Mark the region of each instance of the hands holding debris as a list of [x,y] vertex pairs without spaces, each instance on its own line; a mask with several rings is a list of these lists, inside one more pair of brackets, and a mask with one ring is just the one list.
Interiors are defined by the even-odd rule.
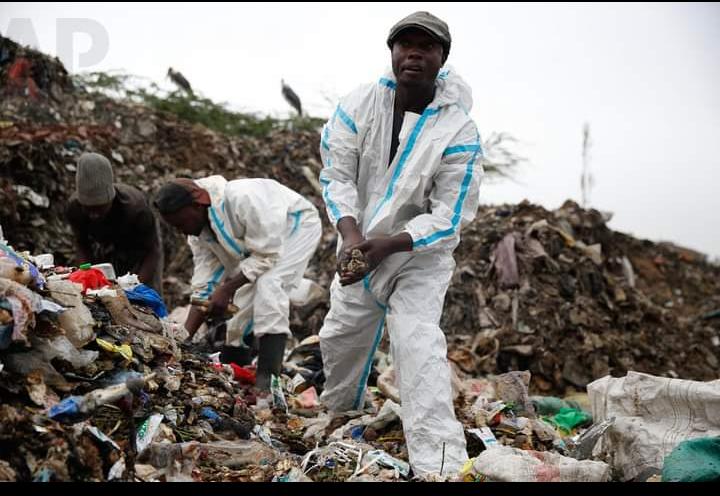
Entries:
[[234,296],[234,291],[232,291],[224,285],[220,285],[214,291],[208,301],[208,304],[206,310],[208,315],[214,317],[220,317],[224,315]]
[[338,228],[343,236],[344,241],[338,258],[337,269],[340,279],[340,283],[344,286],[356,283],[364,278],[368,273],[372,271],[387,257],[399,251],[412,251],[412,239],[409,234],[403,233],[390,237],[377,238],[366,240],[359,231],[353,218],[342,218],[338,224]]
[[343,241],[338,257],[336,269],[340,277],[340,281],[342,285],[350,284],[362,279],[367,272],[367,263],[363,263],[364,256],[361,250],[355,254],[353,263],[353,248],[366,240],[363,236],[358,227],[355,219],[351,217],[344,217],[338,221],[337,227],[342,237]]
[[338,261],[338,272],[340,276],[340,282],[343,286],[355,283],[363,278],[371,269],[367,258],[364,252],[357,247],[367,244],[364,240],[361,244],[356,245],[341,252]]

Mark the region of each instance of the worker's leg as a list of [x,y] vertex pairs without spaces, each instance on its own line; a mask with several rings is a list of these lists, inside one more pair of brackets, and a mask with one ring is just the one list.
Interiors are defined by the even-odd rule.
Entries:
[[240,310],[228,323],[227,346],[241,346],[244,338],[252,333],[258,338],[266,334],[282,334],[289,335],[289,300],[286,288],[302,276],[319,240],[321,232],[319,218],[317,223],[299,231],[297,238],[288,243],[285,253],[276,266],[258,278],[255,283],[242,286],[235,293],[233,302]]
[[232,347],[247,347],[246,342],[252,334],[254,325],[253,316],[253,304],[255,296],[255,284],[247,284],[237,289],[233,298],[233,304],[239,309],[237,313],[227,321],[226,345]]
[[288,236],[283,253],[275,266],[257,279],[254,303],[254,332],[258,340],[257,388],[269,389],[271,375],[280,375],[286,340],[291,335],[289,327],[289,292],[299,284],[319,241],[322,232],[319,216],[308,213],[306,219]]
[[316,282],[303,277],[310,261],[314,255],[322,235],[322,225],[318,214],[314,212],[303,212],[298,215],[297,227],[294,226],[289,235],[288,246],[283,257],[284,263],[288,265],[287,275],[285,279],[291,305],[303,305],[319,295],[324,295],[325,291]]
[[323,392],[320,399],[331,411],[343,411],[362,408],[364,402],[365,390],[375,352],[382,336],[384,327],[385,311],[361,282],[348,286],[341,286],[336,276],[331,287],[330,309],[320,332],[320,343],[326,380]]
[[401,272],[397,277],[394,288],[388,300],[387,322],[392,354],[401,401],[403,427],[408,448],[409,460],[416,474],[439,473],[442,465],[444,475],[457,472],[467,459],[466,445],[462,426],[456,419],[453,406],[449,364],[447,358],[446,338],[439,326],[445,294],[453,272],[454,263],[450,255],[435,256],[425,255],[415,257]]

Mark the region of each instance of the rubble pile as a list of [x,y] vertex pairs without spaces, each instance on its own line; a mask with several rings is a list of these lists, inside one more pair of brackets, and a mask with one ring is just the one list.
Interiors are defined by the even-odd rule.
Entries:
[[442,327],[450,334],[449,355],[463,371],[471,375],[529,369],[533,374],[532,390],[544,393],[563,393],[567,388],[582,389],[590,382],[605,375],[621,376],[630,370],[698,380],[718,378],[719,320],[702,318],[720,307],[720,267],[706,262],[704,255],[672,245],[641,241],[609,229],[602,214],[594,210],[585,211],[570,200],[553,212],[528,203],[481,208],[477,220],[463,232],[463,239],[456,253],[457,269],[448,293]]
[[[331,416],[318,402],[324,379],[317,333],[327,310],[327,297],[291,313],[293,341],[269,398],[255,395],[253,366],[223,365],[204,343],[185,343],[172,319],[138,298],[131,278],[86,278],[87,271],[73,267],[72,235],[63,214],[74,187],[76,158],[84,151],[100,152],[112,159],[117,179],[153,195],[168,178],[179,176],[271,177],[313,200],[324,219],[324,235],[306,275],[327,289],[334,274],[336,236],[325,215],[317,177],[320,170],[319,133],[280,128],[263,137],[232,137],[180,120],[176,115],[75,88],[61,64],[0,36],[0,221],[7,244],[0,244],[0,480],[280,481],[393,481],[417,479],[409,467],[400,416],[400,402],[386,340],[380,345],[370,375],[364,409]],[[639,372],[704,381],[718,378],[720,341],[720,268],[700,254],[666,243],[650,243],[610,230],[605,215],[568,202],[553,212],[525,202],[518,205],[482,206],[456,252],[457,270],[447,295],[442,325],[448,336],[456,412],[464,426],[470,459],[460,474],[438,474],[438,480],[624,480],[644,477],[597,450],[607,431],[628,435],[613,415],[637,415],[621,409],[603,410],[584,391],[605,394],[596,379]],[[164,226],[166,304],[170,310],[188,303],[191,255],[183,237]],[[643,466],[656,469],[675,442],[656,450]]]

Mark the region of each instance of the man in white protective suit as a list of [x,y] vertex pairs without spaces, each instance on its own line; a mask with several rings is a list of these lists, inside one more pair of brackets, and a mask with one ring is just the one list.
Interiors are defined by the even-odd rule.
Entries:
[[[444,66],[452,41],[446,23],[427,12],[416,12],[393,26],[386,42],[391,49],[392,69],[375,83],[360,87],[341,100],[334,114],[323,128],[320,149],[324,165],[320,178],[329,218],[341,235],[337,275],[331,285],[331,307],[319,334],[326,382],[321,401],[333,412],[363,408],[365,389],[376,349],[386,323],[402,406],[402,422],[413,473],[423,476],[456,473],[467,459],[466,445],[462,427],[455,417],[445,335],[439,326],[445,296],[455,265],[453,253],[460,240],[460,229],[475,218],[479,200],[482,149],[476,126],[468,114],[472,104],[470,88],[451,67]],[[342,271],[353,247],[362,251],[369,267],[363,272]]]
[[231,301],[239,310],[227,322],[226,344],[220,358],[223,363],[249,364],[251,359],[247,339],[253,335],[258,339],[258,357],[256,387],[262,391],[268,391],[271,375],[279,375],[287,337],[291,336],[289,328],[290,295],[307,281],[302,278],[321,237],[321,222],[316,208],[298,193],[271,179],[242,179],[227,181],[220,175],[195,180],[180,178],[171,180],[159,190],[154,203],[166,222],[186,234],[193,254],[194,269],[191,283],[194,296],[209,300],[206,311],[193,305],[184,324],[191,337],[208,316],[223,315]]

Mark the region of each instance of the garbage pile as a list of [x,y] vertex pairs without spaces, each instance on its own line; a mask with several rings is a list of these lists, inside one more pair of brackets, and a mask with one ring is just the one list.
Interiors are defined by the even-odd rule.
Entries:
[[263,482],[448,480],[455,481],[591,481],[664,479],[669,480],[710,480],[717,475],[713,450],[720,433],[718,412],[720,381],[703,383],[632,373],[623,378],[604,377],[588,385],[588,391],[561,397],[530,395],[530,371],[514,371],[503,374],[460,378],[456,367],[453,383],[456,412],[464,427],[470,459],[459,473],[444,473],[441,465],[436,476],[421,478],[413,475],[404,441],[400,399],[394,386],[392,362],[381,352],[373,366],[376,385],[368,388],[363,409],[334,415],[324,410],[317,399],[323,387],[322,362],[317,335],[298,342],[287,352],[280,377],[273,376],[270,395],[261,395],[254,389],[255,365],[222,364],[205,346],[187,342],[157,294],[131,274],[117,277],[109,264],[75,267],[56,266],[51,253],[34,256],[2,244],[0,256],[0,481],[204,481]]
[[570,200],[552,212],[528,203],[482,208],[476,221],[466,229],[456,255],[457,269],[446,299],[446,306],[441,325],[449,334],[449,356],[463,372],[473,375],[519,370],[532,371],[531,390],[545,394],[582,390],[593,380],[607,375],[622,376],[630,370],[686,379],[709,380],[719,377],[720,320],[712,315],[720,306],[720,266],[708,263],[703,255],[665,243],[655,244],[609,230],[604,216],[596,210],[584,210]]
[[[317,401],[324,381],[317,335],[328,307],[326,296],[305,307],[292,309],[291,326],[295,339],[269,399],[256,396],[253,366],[223,365],[201,344],[184,342],[170,311],[189,303],[190,252],[183,238],[163,225],[165,253],[164,304],[126,275],[105,272],[106,267],[73,267],[72,235],[63,214],[74,185],[76,159],[84,151],[97,151],[112,159],[117,178],[151,195],[171,176],[273,177],[308,197],[325,217],[317,176],[320,170],[318,133],[279,128],[265,137],[230,137],[184,121],[174,115],[73,87],[60,63],[0,37],[0,233],[0,314],[0,480],[295,481],[388,481],[417,479],[408,464],[400,416],[401,406],[387,341],[382,341],[373,363],[364,410],[330,416]],[[447,474],[438,466],[438,480],[501,481],[707,480],[717,476],[711,458],[719,430],[716,380],[720,366],[720,268],[696,252],[668,244],[639,240],[608,229],[606,215],[568,202],[553,212],[525,202],[518,205],[483,206],[456,252],[457,269],[446,299],[442,325],[448,336],[456,412],[464,426],[470,459],[460,474]],[[305,276],[328,288],[335,271],[336,234],[324,216],[324,236]],[[632,425],[645,424],[648,437],[637,436]]]
[[[184,342],[156,294],[130,274],[118,278],[108,266],[58,267],[50,254],[34,256],[3,244],[0,280],[0,426],[1,477],[7,480],[275,481],[408,480],[411,476],[400,423],[400,406],[377,388],[370,388],[364,410],[332,416],[317,401],[322,388],[322,366],[317,335],[303,340],[287,354],[281,377],[273,377],[270,396],[258,396],[253,388],[254,368],[219,363],[216,355]],[[468,435],[476,435],[477,426],[485,429],[479,439],[486,447],[498,443],[536,450],[565,450],[565,445],[553,426],[538,419],[527,391],[529,372],[500,375],[483,390],[483,380],[467,381],[458,401],[472,401],[469,411],[474,415]],[[569,431],[590,421],[588,414],[579,419],[551,420]],[[380,375],[391,369],[389,363],[378,364]]]
[[[177,335],[179,327],[167,319],[167,311],[157,293],[138,282],[135,274],[116,277],[104,266],[74,268],[55,265],[51,253],[33,257],[3,244],[0,248],[0,476],[0,480],[183,480],[270,479],[276,475],[274,463],[284,458],[270,432],[256,419],[263,414],[266,420],[272,416],[269,404],[255,414],[248,405],[259,406],[249,387],[254,381],[254,369],[219,364],[216,356],[195,353],[180,342],[185,336]],[[316,408],[318,398],[309,382],[294,380],[293,390],[306,389],[288,399],[291,408]],[[236,469],[253,465],[259,472],[246,475]],[[296,442],[294,449],[304,452],[311,448]],[[296,366],[298,370],[307,371],[308,362]],[[277,394],[284,399],[284,392],[279,388]]]

